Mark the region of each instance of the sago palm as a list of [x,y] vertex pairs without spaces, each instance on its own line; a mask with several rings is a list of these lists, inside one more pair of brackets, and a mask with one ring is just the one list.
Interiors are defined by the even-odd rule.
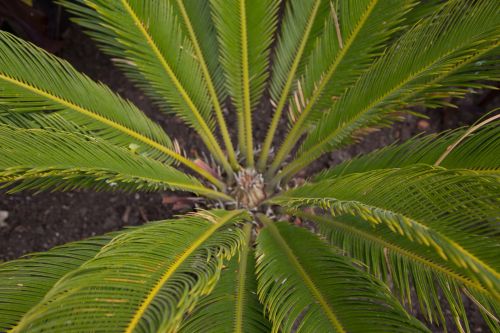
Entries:
[[[205,210],[61,246],[0,265],[0,331],[16,332],[423,332],[428,328],[405,311],[416,308],[430,322],[445,324],[445,309],[451,313],[457,331],[470,331],[463,297],[476,304],[492,331],[499,331],[500,282],[499,277],[500,137],[499,116],[491,112],[471,128],[420,137],[361,156],[299,182],[295,175],[323,155],[348,146],[375,129],[388,126],[417,105],[435,108],[499,78],[500,7],[497,0],[416,1],[412,0],[62,0],[61,4],[141,90],[145,91],[163,111],[174,113],[198,133],[211,157],[204,161],[187,156],[175,140],[134,106],[102,85],[77,72],[70,64],[5,32],[0,32],[0,180],[10,191],[89,188],[100,190],[153,191],[180,190],[203,196]],[[269,122],[267,135],[261,145],[254,142],[254,123]],[[236,120],[233,143],[227,119]],[[263,110],[272,110],[267,119],[257,119]],[[281,141],[276,134],[281,125],[286,136]]]

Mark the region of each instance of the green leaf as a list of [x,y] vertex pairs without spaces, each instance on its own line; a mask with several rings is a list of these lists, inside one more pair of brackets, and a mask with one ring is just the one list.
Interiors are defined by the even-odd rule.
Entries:
[[225,100],[226,96],[223,73],[218,58],[218,44],[215,29],[211,17],[210,5],[208,1],[201,2],[197,0],[171,0],[181,21],[186,35],[188,35],[193,46],[195,56],[200,64],[201,68],[214,109],[216,117],[228,154],[231,165],[235,171],[239,168],[234,149],[224,117],[220,100]]
[[326,0],[292,0],[287,3],[284,16],[282,20],[279,38],[278,39],[274,58],[273,71],[270,83],[270,91],[271,97],[277,104],[284,97],[285,99],[289,96],[292,85],[295,79],[301,76],[304,70],[305,63],[313,49],[315,43],[322,34],[325,26],[325,22],[330,10],[330,3]]
[[[353,84],[379,54],[391,36],[400,29],[404,23],[402,17],[416,5],[416,0],[355,0],[353,1],[338,1],[332,8],[333,12],[325,26],[325,30],[307,64],[303,80],[303,92],[305,100],[311,99],[311,112],[307,119],[317,119],[325,109],[329,109],[333,103],[347,88]],[[300,116],[301,110],[292,104],[295,116]],[[335,20],[336,15],[339,24],[338,29]]]
[[259,234],[257,241],[257,275],[259,296],[265,306],[274,325],[273,332],[283,331],[289,332],[296,326],[296,332],[427,332],[426,328],[419,322],[407,314],[382,283],[353,266],[348,259],[333,252],[326,244],[306,230],[297,228],[284,223],[268,222],[266,226]]
[[497,176],[477,175],[474,171],[458,170],[449,170],[422,165],[396,169],[385,169],[362,173],[352,174],[312,184],[308,184],[287,192],[270,201],[291,208],[315,206],[326,209],[334,216],[347,214],[361,217],[372,225],[384,224],[394,232],[402,235],[415,242],[433,249],[444,259],[466,270],[470,278],[482,284],[482,286],[498,298],[500,290],[498,244],[496,240],[500,234],[500,229],[498,224],[500,183]]
[[24,129],[0,125],[0,154],[2,158],[0,162],[0,183],[5,183],[4,187],[14,185],[10,191],[18,191],[28,189],[37,189],[44,190],[50,188],[61,190],[66,190],[78,188],[88,188],[104,190],[114,190],[118,189],[155,191],[168,190],[183,190],[205,195],[211,197],[229,199],[227,195],[205,187],[196,179],[184,173],[150,158],[141,155],[131,149],[125,149],[115,146],[104,140],[77,134],[39,129]]
[[187,39],[172,4],[168,1],[121,0],[115,1],[95,0],[91,1],[60,1],[71,12],[79,17],[74,20],[87,30],[88,34],[98,42],[106,53],[112,56],[129,77],[160,105],[162,110],[167,110],[167,103],[177,115],[197,131],[207,147],[226,168],[230,170],[224,155],[213,133],[215,126],[212,113],[210,97],[204,80],[198,79],[204,76],[199,63],[195,56],[192,43]]
[[[215,27],[212,18],[212,13],[209,0],[201,2],[197,0],[169,0],[177,11],[177,15],[182,23],[183,30],[185,31],[185,35],[189,35],[192,44],[195,45],[195,39],[200,48],[203,59],[199,59],[200,65],[204,63],[207,67],[210,75],[209,76],[220,100],[225,100],[227,93],[224,86],[224,74],[219,59],[219,47]],[[184,8],[186,16],[182,16],[181,4]],[[190,25],[194,33],[190,36]]]
[[195,305],[199,297],[211,291],[219,277],[223,259],[228,259],[233,255],[241,241],[241,234],[238,230],[236,224],[248,218],[247,212],[239,211],[226,212],[218,210],[199,214],[174,220],[164,221],[145,228],[139,228],[116,237],[90,260],[63,277],[47,294],[42,301],[28,312],[11,332],[66,331],[79,331],[98,328],[103,332],[137,332],[170,331],[176,329],[184,313]]
[[92,258],[119,233],[110,233],[105,235],[67,244],[52,249],[46,252],[30,254],[21,259],[8,262],[0,265],[0,331],[5,332],[14,327],[27,311],[37,304],[56,283],[60,279],[69,272],[76,269]]
[[462,299],[462,291],[477,303],[484,316],[493,325],[500,329],[494,316],[496,307],[500,304],[494,297],[478,283],[470,279],[464,269],[458,267],[443,259],[433,250],[410,241],[406,238],[394,233],[384,225],[370,226],[361,219],[351,216],[341,216],[333,219],[309,214],[298,214],[302,217],[316,223],[319,228],[319,232],[333,245],[339,247],[350,256],[362,261],[370,273],[382,279],[395,290],[404,303],[413,308],[411,289],[416,292],[420,311],[431,322],[435,321],[446,327],[446,322],[439,295],[443,296],[448,303],[457,327],[465,327],[468,331],[468,319]]
[[[399,145],[388,146],[345,162],[321,173],[314,178],[315,181],[330,179],[336,176],[387,168],[399,168],[419,163],[434,164],[451,145],[456,142],[466,134],[467,128],[433,134],[422,137],[415,137]],[[447,155],[440,165],[449,169],[469,169],[484,173],[497,174],[500,170],[500,165],[498,159],[500,155],[500,121],[494,121],[468,135],[460,144]]]
[[289,118],[292,129],[287,135],[273,162],[269,174],[274,173],[290,152],[297,141],[304,132],[308,131],[311,122],[319,117],[324,110],[330,108],[333,102],[341,94],[367,69],[371,62],[380,52],[389,38],[397,29],[403,15],[415,4],[414,0],[354,0],[331,2],[331,12],[326,21],[324,30],[307,62],[305,71],[295,92],[289,103]]
[[270,328],[262,307],[257,297],[257,286],[254,269],[255,260],[251,242],[251,224],[246,224],[244,228],[244,236],[245,240],[238,256],[233,257],[221,274],[221,278],[211,293],[200,300],[197,306],[182,326],[180,332],[191,333],[200,332],[213,333],[232,332],[269,332]]
[[[127,147],[131,144],[137,145],[140,152],[162,161],[167,161],[176,155],[172,149],[171,141],[162,129],[148,118],[132,104],[113,93],[106,86],[94,82],[84,75],[79,73],[67,62],[49,54],[33,45],[5,32],[0,31],[0,104],[5,107],[7,113],[21,114],[32,113],[42,113],[47,116],[56,113],[68,121],[76,124],[96,136],[101,137],[119,146]],[[59,124],[48,122],[48,126],[58,128]]]
[[328,15],[330,2],[326,0],[292,0],[287,3],[283,19],[282,18],[280,33],[277,43],[274,59],[272,75],[270,81],[270,94],[275,108],[271,123],[264,142],[258,165],[259,169],[263,170],[266,164],[270,149],[273,142],[275,132],[277,128],[287,101],[293,89],[297,89],[298,78],[303,74],[305,63],[313,49],[313,46],[319,37],[323,32],[323,28],[325,24],[325,19]]
[[279,1],[271,0],[250,1],[246,0],[211,0],[214,21],[220,43],[220,59],[226,79],[226,87],[237,111],[238,117],[238,132],[240,149],[244,152],[248,166],[253,166],[253,144],[252,113],[262,96],[268,75],[270,47],[277,20],[277,12]]
[[442,9],[429,18],[421,21],[408,31],[363,74],[353,87],[334,104],[332,110],[326,113],[298,150],[297,159],[288,165],[283,171],[281,177],[287,177],[293,174],[323,154],[351,142],[353,136],[362,129],[385,126],[398,118],[396,112],[404,111],[409,105],[422,103],[421,94],[436,89],[440,91],[439,97],[453,96],[457,90],[449,89],[450,93],[446,93],[448,85],[442,86],[446,82],[452,82],[451,86],[467,87],[470,81],[475,79],[470,73],[470,64],[474,64],[476,69],[483,72],[477,62],[485,55],[491,55],[492,50],[498,50],[500,15],[494,15],[500,10],[495,1],[484,1],[474,2],[458,0],[446,2]]

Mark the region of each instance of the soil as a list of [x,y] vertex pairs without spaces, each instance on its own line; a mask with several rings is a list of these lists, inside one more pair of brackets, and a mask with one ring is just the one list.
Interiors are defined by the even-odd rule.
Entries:
[[[66,193],[39,193],[26,192],[9,195],[0,190],[0,211],[9,212],[4,224],[0,223],[0,261],[14,259],[30,252],[46,250],[54,246],[119,229],[125,226],[142,224],[148,221],[168,218],[182,212],[173,210],[171,205],[162,205],[162,193],[97,193],[89,191],[74,191]],[[177,119],[160,112],[143,93],[134,87],[113,65],[109,58],[98,51],[93,42],[85,36],[78,28],[71,26],[64,36],[63,46],[57,54],[94,79],[104,82],[116,92],[133,102],[148,115],[163,126],[169,135],[179,141],[181,147],[185,147],[190,156],[202,155],[204,150],[200,141],[192,132]],[[429,133],[471,124],[500,102],[498,95],[491,91],[483,91],[478,94],[469,96],[460,102],[458,110],[449,108],[422,112],[431,118],[424,120],[409,115],[404,122],[370,135],[357,145],[334,153],[317,160],[302,176],[306,177],[323,168],[328,167],[362,153],[381,147],[399,140],[403,141],[418,133],[425,132]],[[256,141],[262,142],[269,119],[267,110],[263,109],[254,120]],[[489,332],[476,308],[469,303],[470,321],[474,332]],[[434,332],[441,332],[440,328],[434,328]]]

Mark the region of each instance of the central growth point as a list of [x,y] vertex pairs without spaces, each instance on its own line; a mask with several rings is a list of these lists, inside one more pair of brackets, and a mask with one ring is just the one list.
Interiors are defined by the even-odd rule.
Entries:
[[257,206],[266,198],[265,189],[265,184],[263,176],[254,169],[244,169],[239,171],[236,177],[235,197],[238,202],[240,206],[248,208],[253,208]]

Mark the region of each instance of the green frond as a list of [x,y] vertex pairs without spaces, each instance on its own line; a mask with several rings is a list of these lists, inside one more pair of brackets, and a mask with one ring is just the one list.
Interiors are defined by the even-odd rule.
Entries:
[[16,325],[25,313],[42,300],[46,293],[67,273],[78,268],[93,257],[119,233],[111,233],[105,235],[67,244],[50,250],[46,252],[31,254],[20,259],[0,264],[0,331],[5,332]]
[[[325,26],[325,30],[307,64],[306,71],[302,80],[304,98],[313,102],[311,112],[304,123],[317,118],[325,109],[329,109],[334,102],[348,87],[358,79],[359,75],[365,71],[385,46],[389,39],[404,24],[402,17],[409,12],[416,4],[415,0],[357,0],[353,1],[338,1],[332,8],[333,12]],[[300,116],[301,110],[295,106],[292,110],[296,117]],[[338,29],[335,21],[336,16],[339,22]],[[315,92],[320,89],[324,89],[320,92]],[[312,97],[317,93],[318,97]]]
[[196,57],[192,44],[185,34],[172,4],[168,1],[121,0],[114,1],[98,0],[89,1],[85,0],[71,1],[64,0],[60,2],[73,14],[78,17],[74,20],[87,30],[89,35],[99,43],[104,52],[114,57],[115,61],[131,79],[159,104],[162,110],[167,110],[169,106],[178,116],[197,131],[207,147],[225,167],[227,171],[231,170],[213,132],[215,127],[215,122],[213,118],[210,97],[204,80],[200,80],[203,75],[199,61]]
[[[467,128],[457,129],[439,134],[432,134],[422,137],[415,137],[399,145],[388,146],[345,162],[321,173],[314,178],[315,181],[330,179],[341,175],[387,168],[400,168],[419,163],[434,165],[446,150],[466,134]],[[469,169],[484,173],[499,174],[500,166],[498,158],[500,154],[500,121],[494,121],[467,136],[460,144],[447,155],[440,165],[449,169]]]
[[239,256],[234,256],[223,270],[220,279],[212,292],[199,301],[197,306],[182,325],[180,332],[191,333],[201,332],[205,333],[244,332],[269,332],[270,328],[267,320],[264,316],[264,311],[257,297],[257,285],[254,272],[255,260],[251,241],[252,235],[251,224],[247,223],[243,229],[245,241],[242,245]]
[[311,122],[319,117],[325,109],[329,109],[336,99],[365,71],[372,61],[380,52],[389,38],[398,28],[404,14],[415,4],[415,0],[355,0],[353,1],[333,1],[329,15],[325,24],[324,30],[306,64],[305,72],[300,81],[300,87],[296,86],[295,96],[289,100],[289,119],[292,127],[276,156],[268,173],[274,173],[280,166],[302,134],[308,130]]
[[495,239],[500,235],[499,223],[500,183],[497,176],[480,175],[474,171],[462,170],[449,170],[421,165],[397,169],[384,169],[361,173],[352,174],[303,186],[287,192],[271,200],[274,203],[291,208],[315,206],[326,209],[334,216],[347,214],[360,217],[372,225],[385,224],[392,232],[401,234],[412,241],[430,248],[437,252],[442,258],[466,270],[469,277],[479,283],[496,297],[500,297],[500,260],[498,256],[498,243]]
[[298,79],[302,74],[304,70],[304,65],[313,49],[314,44],[322,33],[326,18],[329,12],[330,1],[325,0],[292,0],[287,3],[273,60],[273,69],[270,81],[270,94],[275,108],[271,123],[261,152],[258,166],[260,170],[264,169],[266,164],[270,149],[274,139],[274,135],[289,97],[295,86]]
[[253,166],[253,140],[252,113],[262,96],[268,75],[268,71],[270,48],[277,21],[277,12],[279,1],[271,0],[250,1],[246,0],[211,0],[214,21],[220,43],[220,59],[225,75],[227,89],[238,114],[238,125],[239,145],[246,158],[248,166]]
[[200,213],[187,217],[165,221],[133,230],[115,237],[92,258],[60,279],[37,305],[32,308],[19,322],[11,332],[24,332],[29,328],[29,332],[56,331],[70,332],[98,328],[103,332],[134,332],[171,331],[176,329],[184,313],[193,308],[199,297],[210,292],[218,279],[224,259],[228,259],[233,255],[242,240],[242,234],[238,230],[237,224],[248,218],[248,214],[242,211],[223,211],[219,210]]
[[226,97],[226,91],[224,85],[224,78],[218,57],[219,52],[217,38],[214,26],[211,17],[211,11],[209,1],[201,2],[197,0],[177,0],[172,2],[186,34],[192,43],[195,56],[200,64],[201,68],[213,106],[218,125],[227,150],[229,161],[235,171],[239,168],[234,149],[223,113],[222,107],[220,101],[224,101]]
[[[209,75],[204,74],[207,79],[209,77],[220,101],[224,101],[227,96],[224,84],[224,75],[223,70],[219,61],[219,47],[215,27],[212,18],[212,12],[209,1],[187,0],[166,0],[172,3],[182,25],[185,35],[189,37],[193,46],[198,43],[203,58],[199,60],[201,66],[206,65]],[[183,16],[181,5],[184,9],[186,16]],[[193,35],[190,34],[190,28],[193,32]]]
[[[148,118],[132,104],[113,93],[104,85],[96,83],[77,71],[68,63],[8,33],[0,31],[0,102],[2,106],[0,123],[14,124],[23,126],[31,123],[36,127],[52,128],[66,130],[77,127],[90,135],[102,138],[121,147],[132,147],[138,152],[163,162],[177,161],[203,176],[211,182],[222,188],[222,184],[210,174],[174,150],[170,140],[163,130]],[[42,118],[42,115],[55,113],[60,116]]]
[[270,92],[272,100],[277,103],[283,98],[289,97],[290,90],[295,84],[294,80],[303,74],[305,63],[318,39],[322,35],[330,9],[330,3],[326,0],[292,0],[287,3],[275,51],[273,67],[273,72],[270,81]]
[[[122,147],[137,146],[138,151],[161,161],[171,160],[171,141],[162,129],[148,118],[131,103],[124,100],[101,84],[93,82],[86,76],[77,72],[70,64],[45,52],[41,49],[6,32],[0,31],[0,105],[6,108],[2,114],[3,119],[5,114],[13,119],[17,118],[21,121],[24,114],[38,113],[48,115],[56,113],[69,122],[73,122],[92,133]],[[58,128],[58,124],[51,123],[47,120],[48,126]]]
[[215,198],[229,199],[227,195],[205,187],[196,179],[186,174],[160,162],[141,155],[129,149],[124,149],[113,145],[104,140],[77,134],[39,129],[24,129],[0,125],[0,182],[4,188],[11,185],[11,191],[19,191],[27,189],[34,189],[45,190],[51,188],[58,190],[68,190],[78,188],[89,188],[103,190],[114,190],[119,189],[130,190],[160,191],[165,190],[180,190],[192,192]]
[[500,326],[494,318],[495,308],[499,304],[497,299],[486,290],[478,283],[468,278],[464,270],[443,259],[434,251],[417,243],[411,242],[406,238],[394,233],[384,225],[370,226],[360,219],[352,216],[341,216],[333,219],[309,214],[298,214],[301,216],[316,223],[321,234],[332,244],[342,249],[346,254],[363,262],[369,272],[393,287],[403,302],[413,308],[411,290],[416,292],[421,313],[431,322],[438,322],[446,328],[446,323],[439,295],[443,295],[449,305],[449,309],[453,312],[453,318],[462,322],[457,322],[457,327],[464,327],[469,332],[467,316],[461,295],[464,290],[476,300],[481,300],[479,307],[485,317],[498,330]]
[[309,232],[281,222],[276,223],[268,222],[265,228],[260,231],[257,240],[257,275],[259,296],[264,304],[274,326],[272,332],[284,331],[289,332],[296,326],[296,332],[428,332],[423,325],[407,314],[382,283],[358,269],[346,258],[335,253],[321,240]]
[[[398,118],[397,114],[412,104],[422,104],[422,93],[440,91],[438,97],[457,96],[457,90],[463,96],[463,88],[470,86],[470,81],[477,78],[471,76],[471,65],[484,76],[490,66],[482,66],[482,57],[498,51],[500,15],[496,1],[483,1],[473,2],[460,0],[446,2],[442,9],[429,18],[422,20],[405,34],[361,76],[354,86],[348,90],[318,122],[316,127],[308,136],[299,149],[297,158],[284,169],[280,177],[289,177],[321,155],[351,142],[357,131],[364,128],[386,126]],[[445,82],[457,87],[449,89]]]

